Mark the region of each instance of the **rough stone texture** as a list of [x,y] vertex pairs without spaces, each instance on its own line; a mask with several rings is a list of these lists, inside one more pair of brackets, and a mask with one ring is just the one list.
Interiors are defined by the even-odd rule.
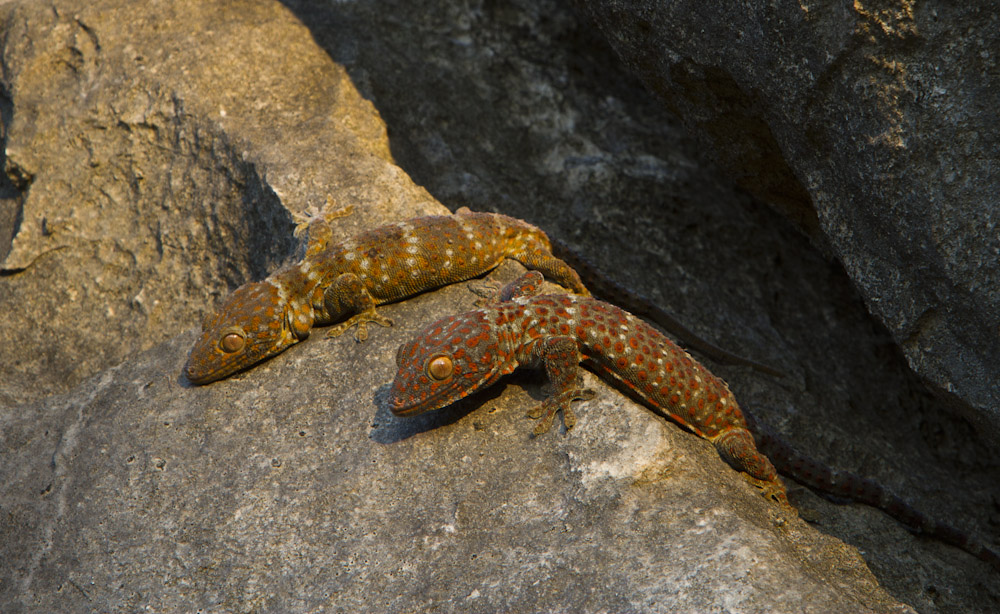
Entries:
[[[622,75],[609,51],[573,14],[557,4],[295,3],[157,1],[141,12],[119,0],[2,4],[4,127],[8,157],[0,207],[1,237],[18,235],[0,278],[0,451],[0,603],[13,612],[166,611],[665,611],[907,611],[894,597],[924,612],[988,611],[1000,605],[995,573],[959,550],[912,537],[895,522],[867,507],[833,505],[800,488],[791,495],[826,535],[758,498],[709,446],[603,388],[597,400],[581,405],[576,430],[531,440],[523,412],[541,397],[541,379],[524,373],[447,411],[413,420],[394,419],[383,407],[395,347],[432,317],[470,306],[475,297],[458,285],[384,309],[397,326],[375,330],[365,345],[318,335],[240,376],[202,388],[190,388],[179,374],[199,319],[228,288],[271,270],[292,252],[292,214],[332,198],[357,210],[336,224],[339,237],[386,221],[442,209],[409,176],[450,206],[503,210],[543,225],[631,286],[649,294],[711,340],[785,369],[790,377],[777,381],[741,368],[713,365],[740,397],[802,449],[893,486],[921,507],[1000,544],[997,460],[967,424],[944,417],[938,401],[920,387],[883,331],[872,324],[846,278],[770,208],[730,187],[643,89]],[[87,39],[96,57],[55,80],[56,70],[87,55]],[[146,246],[156,227],[170,230],[154,254]],[[72,291],[92,301],[66,302]]]
[[[0,222],[16,216],[15,237],[0,249],[5,288],[0,300],[6,323],[0,334],[6,357],[0,364],[0,401],[9,404],[71,389],[85,376],[172,337],[208,311],[214,301],[249,278],[262,277],[294,249],[291,212],[323,206],[329,194],[363,207],[379,202],[388,216],[430,201],[428,194],[407,180],[391,162],[384,127],[373,108],[360,98],[343,69],[313,44],[306,29],[278,3],[238,2],[225,11],[215,4],[154,1],[138,12],[129,3],[12,3],[2,7],[4,32],[2,102],[6,157]],[[345,223],[344,234],[364,223],[361,215]],[[116,29],[127,22],[128,36]]]
[[516,386],[421,420],[398,420],[379,406],[392,374],[394,348],[435,312],[468,307],[474,295],[458,286],[386,309],[402,325],[370,339],[363,352],[349,339],[305,343],[240,377],[200,389],[181,386],[177,375],[194,334],[185,334],[87,381],[71,395],[53,397],[4,419],[5,445],[14,461],[2,487],[4,533],[16,528],[30,535],[1,545],[4,560],[17,562],[3,585],[5,611],[74,612],[107,611],[212,612],[419,611],[704,611],[722,604],[730,611],[904,612],[876,583],[855,551],[793,519],[782,524],[780,515],[722,463],[706,443],[686,435],[606,390],[592,406],[593,419],[572,436],[531,440],[523,408],[534,400]]
[[1000,20],[995,3],[895,0],[820,3],[791,0],[714,4],[691,0],[673,2],[601,0],[578,0],[624,61],[679,116],[706,138],[722,163],[744,188],[785,210],[824,245],[830,245],[873,314],[887,327],[912,367],[965,413],[992,427],[995,447],[1000,447],[1000,295],[1000,175],[995,164],[1000,154],[1000,128],[995,111],[1000,105]]

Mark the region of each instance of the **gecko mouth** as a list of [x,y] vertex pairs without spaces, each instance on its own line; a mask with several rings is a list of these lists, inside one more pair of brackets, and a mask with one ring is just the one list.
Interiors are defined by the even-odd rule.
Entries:
[[399,417],[403,417],[415,415],[428,411],[440,408],[435,405],[424,406],[426,400],[416,399],[408,399],[394,395],[389,402],[389,407],[392,414]]

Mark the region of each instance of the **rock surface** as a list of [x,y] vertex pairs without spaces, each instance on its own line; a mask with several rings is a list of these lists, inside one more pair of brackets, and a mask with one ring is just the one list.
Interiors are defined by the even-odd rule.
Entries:
[[1000,123],[994,110],[1000,106],[1000,18],[993,3],[892,0],[868,0],[836,4],[764,1],[715,5],[692,0],[666,3],[654,1],[578,0],[624,61],[670,109],[703,135],[721,162],[745,189],[785,210],[821,243],[831,247],[874,315],[885,325],[913,368],[958,408],[993,429],[994,447],[1000,448],[1000,303],[1000,176],[995,162],[1000,156]]
[[862,307],[846,279],[771,209],[731,188],[638,85],[621,76],[609,51],[566,8],[547,2],[504,5],[297,3],[154,2],[141,15],[119,1],[2,4],[5,173],[0,238],[9,236],[0,287],[3,357],[0,361],[0,601],[13,612],[168,611],[665,611],[909,611],[896,598],[926,612],[995,609],[1000,601],[994,573],[961,551],[914,537],[876,510],[830,504],[799,488],[791,494],[821,530],[861,548],[862,554],[762,500],[704,443],[600,386],[600,397],[581,406],[575,431],[531,440],[524,411],[542,397],[541,380],[525,373],[448,411],[412,420],[393,419],[383,404],[396,346],[433,317],[470,306],[475,297],[458,285],[386,308],[396,327],[374,330],[366,344],[315,337],[245,374],[198,389],[179,376],[197,321],[229,288],[271,270],[294,252],[293,215],[327,201],[355,204],[355,214],[337,221],[338,237],[391,220],[443,210],[417,182],[450,206],[503,210],[541,224],[633,287],[650,294],[710,340],[787,370],[783,381],[725,365],[713,365],[742,399],[798,445],[831,462],[881,479],[925,509],[998,543],[997,460],[966,424],[945,417]]

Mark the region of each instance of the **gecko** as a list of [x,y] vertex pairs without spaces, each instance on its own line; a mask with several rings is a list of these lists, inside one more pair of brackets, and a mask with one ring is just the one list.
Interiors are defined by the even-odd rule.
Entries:
[[[507,259],[514,260],[578,294],[588,297],[590,293],[573,268],[553,255],[550,240],[542,230],[522,220],[496,213],[474,212],[462,206],[455,214],[426,216],[374,228],[339,243],[333,243],[329,220],[349,214],[350,208],[339,209],[323,216],[315,216],[308,225],[309,239],[303,259],[281,269],[262,281],[245,284],[233,292],[214,313],[202,322],[202,332],[191,350],[184,372],[189,381],[200,386],[221,379],[275,355],[308,337],[313,327],[334,324],[325,336],[336,337],[355,327],[355,339],[360,342],[368,337],[368,324],[391,327],[392,321],[378,313],[375,308],[437,287],[466,280],[487,273]],[[676,326],[681,336],[701,350],[724,361],[735,361],[768,370],[765,366],[737,356],[701,340],[670,317],[662,322],[665,327]]]
[[595,392],[582,386],[581,363],[601,378],[650,409],[712,443],[722,458],[765,496],[785,508],[792,509],[779,472],[824,493],[880,508],[913,532],[932,537],[966,551],[1000,570],[1000,556],[970,535],[929,518],[871,479],[831,468],[794,450],[740,407],[726,382],[712,373],[648,323],[615,306],[590,297],[560,294],[538,295],[543,277],[531,271],[502,289],[491,306],[438,320],[398,348],[396,356],[397,371],[389,395],[389,408],[395,416],[411,416],[450,405],[521,367],[544,368],[554,392],[527,414],[540,420],[533,431],[536,437],[550,430],[556,413],[561,411],[567,432],[577,423],[570,404],[595,397]]
[[462,208],[453,215],[432,215],[380,226],[338,243],[331,243],[332,232],[327,221],[350,213],[349,207],[313,220],[309,225],[309,240],[303,260],[284,267],[262,281],[241,285],[202,325],[202,332],[191,351],[184,372],[193,384],[206,384],[228,376],[279,353],[308,337],[313,326],[338,323],[328,331],[327,337],[337,337],[354,327],[356,341],[368,339],[367,325],[391,326],[391,320],[376,312],[376,307],[437,287],[466,280],[488,272],[509,258],[516,261],[576,293],[590,295],[575,271],[564,262],[554,257],[546,234],[531,224],[502,214],[478,213]]

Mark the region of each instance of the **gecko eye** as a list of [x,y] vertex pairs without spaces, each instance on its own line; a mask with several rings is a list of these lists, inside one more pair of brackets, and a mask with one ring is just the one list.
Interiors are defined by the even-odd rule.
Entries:
[[220,346],[223,351],[231,354],[239,351],[243,349],[245,345],[245,338],[242,332],[231,331],[222,336],[220,342]]
[[454,366],[452,359],[448,356],[440,355],[429,360],[426,367],[426,372],[429,377],[436,381],[441,381],[448,378],[452,373]]

